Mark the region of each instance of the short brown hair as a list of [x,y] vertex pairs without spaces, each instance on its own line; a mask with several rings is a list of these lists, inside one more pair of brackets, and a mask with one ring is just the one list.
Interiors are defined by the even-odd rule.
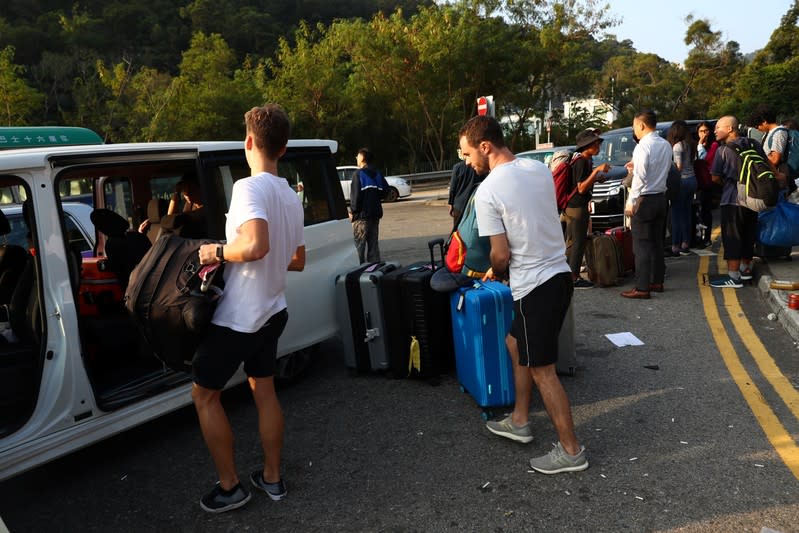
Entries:
[[268,157],[275,159],[279,156],[282,149],[286,146],[290,133],[290,122],[287,114],[278,104],[268,103],[261,107],[255,107],[244,114],[247,132],[253,136],[255,146],[259,149],[264,150]]
[[476,146],[481,142],[486,141],[490,142],[500,149],[505,146],[502,128],[498,121],[495,118],[487,116],[474,116],[459,130],[459,138],[465,137],[470,146]]

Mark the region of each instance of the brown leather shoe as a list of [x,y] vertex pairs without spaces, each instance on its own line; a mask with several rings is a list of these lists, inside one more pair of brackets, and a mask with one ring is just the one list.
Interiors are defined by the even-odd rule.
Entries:
[[649,288],[651,292],[663,293],[664,291],[664,285],[662,284],[650,284]]
[[627,291],[622,292],[620,295],[626,298],[637,299],[650,299],[650,291],[641,291],[636,288],[634,288]]

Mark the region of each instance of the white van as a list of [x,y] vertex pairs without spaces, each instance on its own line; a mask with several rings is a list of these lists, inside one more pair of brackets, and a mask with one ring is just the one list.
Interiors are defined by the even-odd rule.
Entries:
[[[91,228],[92,251],[73,237],[68,215],[76,197],[94,209],[108,209],[118,214],[134,232],[147,217],[156,229],[161,210],[183,176],[195,175],[202,187],[204,230],[209,238],[223,239],[225,219],[234,180],[250,175],[241,142],[186,142],[79,146],[58,146],[0,151],[0,191],[12,191],[8,198],[26,199],[21,208],[27,247],[11,243],[0,235],[0,479],[4,479],[191,403],[189,375],[167,369],[153,354],[125,312],[121,301],[127,279],[118,261],[107,256],[105,235]],[[302,200],[305,212],[306,270],[289,274],[287,296],[290,319],[279,345],[279,373],[288,378],[302,367],[312,347],[338,333],[334,301],[334,278],[357,265],[351,227],[333,159],[338,143],[324,140],[292,140],[279,164],[279,174],[288,180]],[[0,233],[11,233],[11,225],[5,216],[0,217]],[[241,382],[244,376],[239,372],[234,381]]]

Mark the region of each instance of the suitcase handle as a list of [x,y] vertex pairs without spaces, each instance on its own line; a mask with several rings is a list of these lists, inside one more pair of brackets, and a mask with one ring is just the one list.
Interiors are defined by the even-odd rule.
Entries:
[[445,260],[444,249],[444,244],[445,242],[443,238],[439,238],[428,241],[428,247],[430,252],[431,264],[431,268],[434,273],[436,269],[436,264],[434,256],[434,250],[435,246],[439,246],[442,264],[443,265]]

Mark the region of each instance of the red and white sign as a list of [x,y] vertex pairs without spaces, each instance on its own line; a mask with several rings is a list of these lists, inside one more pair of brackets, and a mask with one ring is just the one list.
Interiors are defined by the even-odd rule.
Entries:
[[482,96],[477,98],[477,111],[479,116],[484,116],[488,114],[488,101],[486,97]]

